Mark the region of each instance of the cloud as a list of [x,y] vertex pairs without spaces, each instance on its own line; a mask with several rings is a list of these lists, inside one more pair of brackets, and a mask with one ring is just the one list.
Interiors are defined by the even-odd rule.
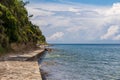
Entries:
[[28,11],[29,14],[33,14],[35,16],[33,17],[40,16],[49,16],[55,14],[53,12],[49,11],[39,10],[33,7],[26,7]]
[[[31,19],[32,22],[37,25],[41,28],[45,36],[50,36],[46,38],[48,42],[54,40],[54,42],[58,42],[62,41],[61,38],[65,41],[69,43],[71,43],[68,41],[78,42],[82,42],[87,41],[85,42],[94,41],[103,40],[101,41],[108,40],[120,40],[119,32],[118,31],[120,28],[120,3],[115,3],[111,6],[98,6],[79,4],[80,5],[73,3],[75,4],[70,4],[54,3],[50,2],[52,3],[47,2],[49,3],[44,3],[32,4],[28,5],[27,8],[29,12],[29,14],[33,14],[34,15]],[[74,36],[74,41],[73,39]]]
[[81,10],[77,9],[76,9],[72,7],[71,8],[70,6],[69,11],[74,12],[79,12]]
[[120,13],[120,3],[114,3],[112,7],[111,9],[110,7],[110,9],[106,11],[106,15],[108,16],[115,15],[119,15]]
[[120,27],[118,26],[112,26],[108,29],[107,33],[100,37],[102,38],[100,39],[104,39],[102,40],[106,39],[110,39],[119,40],[120,36],[116,36],[119,32],[120,31]]
[[[114,3],[112,7],[107,9],[106,8],[104,12],[100,12],[102,13],[100,14],[104,16],[104,20],[103,18],[104,22],[103,25],[106,25],[103,27],[109,27],[106,34],[102,35],[101,38],[103,40],[117,40],[115,41],[120,40],[120,22],[119,24],[120,20],[120,17],[119,19],[120,15],[120,10],[119,12],[120,8],[120,3]],[[106,28],[102,28],[105,29],[106,31]]]
[[72,26],[74,27],[68,27],[70,28],[66,29],[66,31],[71,32],[76,32],[82,30],[86,29],[85,28],[80,26],[74,26],[76,27]]
[[120,34],[115,37],[114,36],[114,40],[120,40]]
[[62,38],[64,34],[63,32],[57,32],[55,33],[46,39],[51,40],[56,40]]

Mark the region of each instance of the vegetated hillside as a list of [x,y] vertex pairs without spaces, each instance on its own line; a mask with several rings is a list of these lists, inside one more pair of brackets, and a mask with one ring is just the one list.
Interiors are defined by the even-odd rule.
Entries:
[[42,35],[42,33],[38,26],[32,24],[30,20],[29,21],[30,15],[29,17],[27,11],[25,7],[26,3],[25,3],[21,0],[0,0],[0,52],[4,50],[5,48],[6,50],[11,48],[11,44],[13,43],[22,44],[28,45],[26,44],[31,43],[32,45],[36,45],[38,43],[45,43],[46,41],[44,35]]

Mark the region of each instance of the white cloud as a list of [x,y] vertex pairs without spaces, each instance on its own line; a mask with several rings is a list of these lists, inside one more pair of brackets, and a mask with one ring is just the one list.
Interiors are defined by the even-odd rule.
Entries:
[[113,8],[111,8],[106,11],[106,15],[108,16],[115,15],[119,15],[120,13],[120,3],[114,3],[112,7]]
[[120,40],[120,34],[115,37],[114,38],[113,40]]
[[49,37],[48,36],[48,40],[56,40],[62,38],[64,34],[63,32],[57,32],[55,33]]
[[33,17],[40,16],[50,16],[54,14],[53,12],[49,11],[45,11],[37,9],[33,7],[26,7],[28,11],[29,14],[33,14],[35,16]]
[[102,36],[101,35],[101,39],[113,39],[117,40],[119,37],[120,36],[116,37],[115,37],[118,32],[119,34],[120,28],[119,26],[112,26],[108,29],[107,33]]
[[[38,25],[42,27],[41,28],[46,37],[47,36],[52,35],[49,37],[47,37],[47,40],[48,42],[53,40],[55,41],[59,41],[57,40],[63,37],[64,41],[69,41],[70,39],[73,40],[70,34],[77,34],[77,36],[75,36],[79,42],[87,40],[103,40],[119,40],[119,36],[120,38],[118,31],[120,28],[120,3],[114,3],[113,6],[105,7],[107,6],[100,7],[100,6],[82,5],[70,4],[46,3],[40,3],[38,4],[27,6],[28,11],[29,9],[29,14],[33,14],[34,15],[31,19],[33,23]],[[67,38],[66,38],[62,35],[67,36]],[[109,30],[108,28],[109,26]],[[75,39],[74,40],[75,42]]]
[[71,32],[75,32],[86,29],[86,28],[79,26],[74,27],[73,25],[73,27],[69,27],[66,31]]
[[26,7],[39,8],[50,11],[69,11],[69,8],[74,7],[71,5],[64,4],[52,3],[40,3],[36,4],[31,4]]
[[120,3],[112,3],[114,4],[110,7],[97,8],[93,9],[96,11],[101,15],[107,16],[111,16],[118,15],[120,14]]
[[77,9],[76,9],[72,7],[71,8],[70,6],[69,11],[74,12],[79,12],[81,10]]

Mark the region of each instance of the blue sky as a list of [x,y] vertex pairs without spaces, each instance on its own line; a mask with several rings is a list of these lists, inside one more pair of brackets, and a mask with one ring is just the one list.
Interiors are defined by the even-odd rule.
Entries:
[[29,15],[33,14],[34,15],[30,20],[35,24],[41,27],[39,28],[42,29],[43,34],[46,36],[47,42],[52,43],[120,43],[120,4],[120,0],[78,0],[28,0],[31,2],[26,7],[29,13]]
[[99,0],[26,0],[29,1],[32,3],[46,2],[59,2],[57,3],[62,2],[71,2],[78,3],[87,4],[100,5],[111,5],[116,2],[120,2],[120,0],[101,0],[103,1]]

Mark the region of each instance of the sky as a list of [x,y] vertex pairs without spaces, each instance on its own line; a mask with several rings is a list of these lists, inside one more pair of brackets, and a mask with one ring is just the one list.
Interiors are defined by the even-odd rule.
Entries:
[[120,0],[25,0],[23,1],[28,1],[30,2],[26,7],[28,11],[29,15],[34,15],[30,20],[35,24],[39,26],[45,36],[48,43],[120,43]]

